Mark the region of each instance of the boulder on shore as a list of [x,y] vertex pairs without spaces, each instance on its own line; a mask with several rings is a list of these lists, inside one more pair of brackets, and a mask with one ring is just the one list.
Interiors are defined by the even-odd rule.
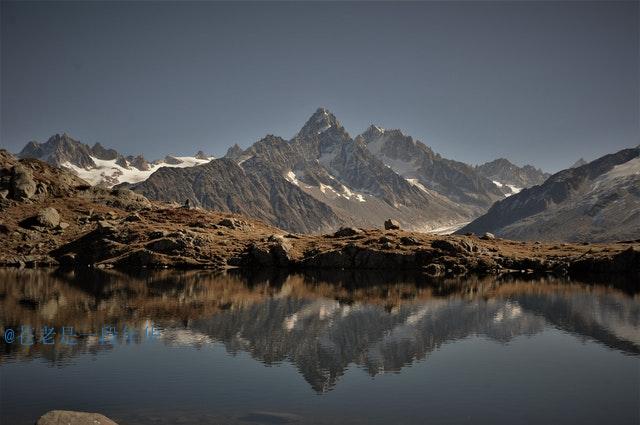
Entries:
[[384,222],[384,226],[385,230],[399,230],[400,228],[400,223],[397,221],[392,219],[388,219]]

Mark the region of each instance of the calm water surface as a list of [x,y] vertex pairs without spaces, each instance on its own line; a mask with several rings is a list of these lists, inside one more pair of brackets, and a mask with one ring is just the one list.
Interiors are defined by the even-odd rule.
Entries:
[[108,271],[77,273],[0,270],[0,423],[10,425],[31,424],[47,410],[64,409],[101,412],[122,424],[460,424],[640,424],[640,296],[626,285],[597,285],[548,279],[498,282],[492,279],[428,283],[412,277],[355,274],[333,275],[248,276],[202,272],[165,272],[131,275]]

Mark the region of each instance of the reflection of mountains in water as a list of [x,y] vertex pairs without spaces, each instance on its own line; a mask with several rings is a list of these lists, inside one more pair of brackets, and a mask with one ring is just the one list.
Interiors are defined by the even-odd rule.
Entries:
[[287,360],[295,364],[300,372],[316,391],[326,391],[335,385],[337,379],[352,362],[359,365],[373,375],[387,371],[399,371],[404,366],[416,360],[421,359],[444,343],[472,335],[486,335],[500,341],[507,341],[515,335],[538,333],[544,325],[544,319],[523,312],[516,303],[491,301],[435,300],[400,307],[389,312],[378,306],[368,305],[344,305],[332,300],[307,301],[298,299],[271,299],[244,309],[224,312],[209,319],[195,321],[190,328],[224,342],[230,351],[246,351],[267,364]]
[[[443,344],[471,336],[483,336],[499,342],[507,342],[516,336],[536,334],[549,325],[632,355],[640,354],[640,303],[637,296],[606,287],[567,283],[549,279],[526,282],[496,282],[494,278],[431,283],[403,281],[382,285],[346,285],[343,281],[322,276],[270,276],[248,279],[232,275],[216,275],[204,272],[162,273],[128,276],[112,272],[81,274],[59,274],[43,271],[5,272],[0,273],[0,328],[22,323],[73,326],[86,330],[93,330],[105,323],[143,328],[150,320],[164,326],[162,338],[168,344],[196,346],[220,340],[232,354],[243,350],[266,364],[287,361],[293,363],[316,391],[326,391],[332,388],[350,364],[358,365],[372,375],[390,371],[399,371],[408,364],[424,358]],[[88,339],[71,348],[59,345],[45,347],[33,346],[26,353],[15,346],[3,345],[4,357],[42,357],[56,362],[99,349],[93,340]],[[370,282],[360,276],[358,282]]]
[[546,323],[632,354],[640,354],[640,306],[635,302],[625,303],[605,297],[594,297],[577,294],[559,297],[555,296],[521,295],[508,299],[434,299],[401,306],[389,312],[376,305],[346,305],[330,300],[308,301],[288,298],[270,299],[243,309],[223,312],[208,319],[196,320],[190,329],[224,342],[230,352],[247,351],[255,358],[267,363],[289,361],[296,365],[303,376],[317,392],[331,389],[350,364],[359,365],[372,375],[389,371],[400,371],[403,366],[424,358],[443,344],[471,336],[484,336],[500,342],[506,342],[517,336],[534,334],[541,331]]

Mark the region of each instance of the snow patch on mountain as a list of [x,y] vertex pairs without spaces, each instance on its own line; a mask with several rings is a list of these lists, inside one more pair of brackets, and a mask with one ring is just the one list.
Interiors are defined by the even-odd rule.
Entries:
[[427,193],[430,193],[428,189],[417,179],[415,179],[407,178],[406,180],[411,184],[417,187],[423,191]]
[[[340,183],[341,191],[336,190],[334,187],[319,182],[319,191],[324,195],[331,199],[339,198],[340,197],[348,200],[360,202],[361,203],[366,202],[364,195],[356,192],[344,185]],[[312,188],[307,186],[307,190]]]
[[90,157],[97,166],[94,168],[85,168],[66,162],[60,165],[73,171],[81,178],[93,185],[102,183],[109,187],[119,183],[137,183],[146,180],[149,176],[162,167],[171,167],[182,168],[191,167],[207,163],[214,157],[205,160],[187,156],[173,157],[182,162],[175,164],[170,164],[160,161],[149,164],[149,170],[140,170],[134,167],[125,168],[118,164],[116,159],[112,160],[102,160],[92,156]]
[[285,179],[288,181],[293,184],[297,186],[299,186],[299,182],[296,175],[293,171],[290,171],[286,174]]
[[514,185],[509,184],[505,185],[511,190],[511,194],[507,195],[508,196],[519,193],[522,189]]
[[505,193],[504,196],[507,197],[511,196],[511,195],[519,193],[522,189],[522,188],[515,186],[515,185],[502,183],[498,181],[494,180],[492,180],[492,184],[493,182],[498,188],[502,188],[506,186],[510,191],[510,193]]

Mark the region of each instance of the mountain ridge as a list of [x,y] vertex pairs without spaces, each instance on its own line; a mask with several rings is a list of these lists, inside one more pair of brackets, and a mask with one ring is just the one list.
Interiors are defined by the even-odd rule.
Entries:
[[30,142],[18,155],[23,158],[33,157],[70,169],[90,183],[108,186],[129,187],[152,199],[184,203],[187,199],[192,206],[245,214],[292,231],[317,232],[340,226],[378,227],[387,218],[397,219],[405,228],[422,231],[456,228],[485,212],[493,203],[510,194],[503,187],[484,176],[474,166],[442,157],[422,142],[404,134],[399,130],[388,130],[372,125],[361,134],[353,138],[333,114],[325,108],[317,108],[290,141],[270,134],[244,149],[234,143],[221,161],[207,156],[200,151],[193,157],[167,157],[159,161],[147,161],[142,155],[126,157],[97,143],[92,147],[73,139],[66,134],[53,136],[44,143]]
[[494,204],[487,213],[458,231],[459,233],[472,232],[492,232],[499,236],[514,239],[530,239],[579,241],[604,241],[640,238],[640,148],[636,147],[609,154],[576,168],[569,168],[552,175],[541,185],[525,189],[519,193]]

